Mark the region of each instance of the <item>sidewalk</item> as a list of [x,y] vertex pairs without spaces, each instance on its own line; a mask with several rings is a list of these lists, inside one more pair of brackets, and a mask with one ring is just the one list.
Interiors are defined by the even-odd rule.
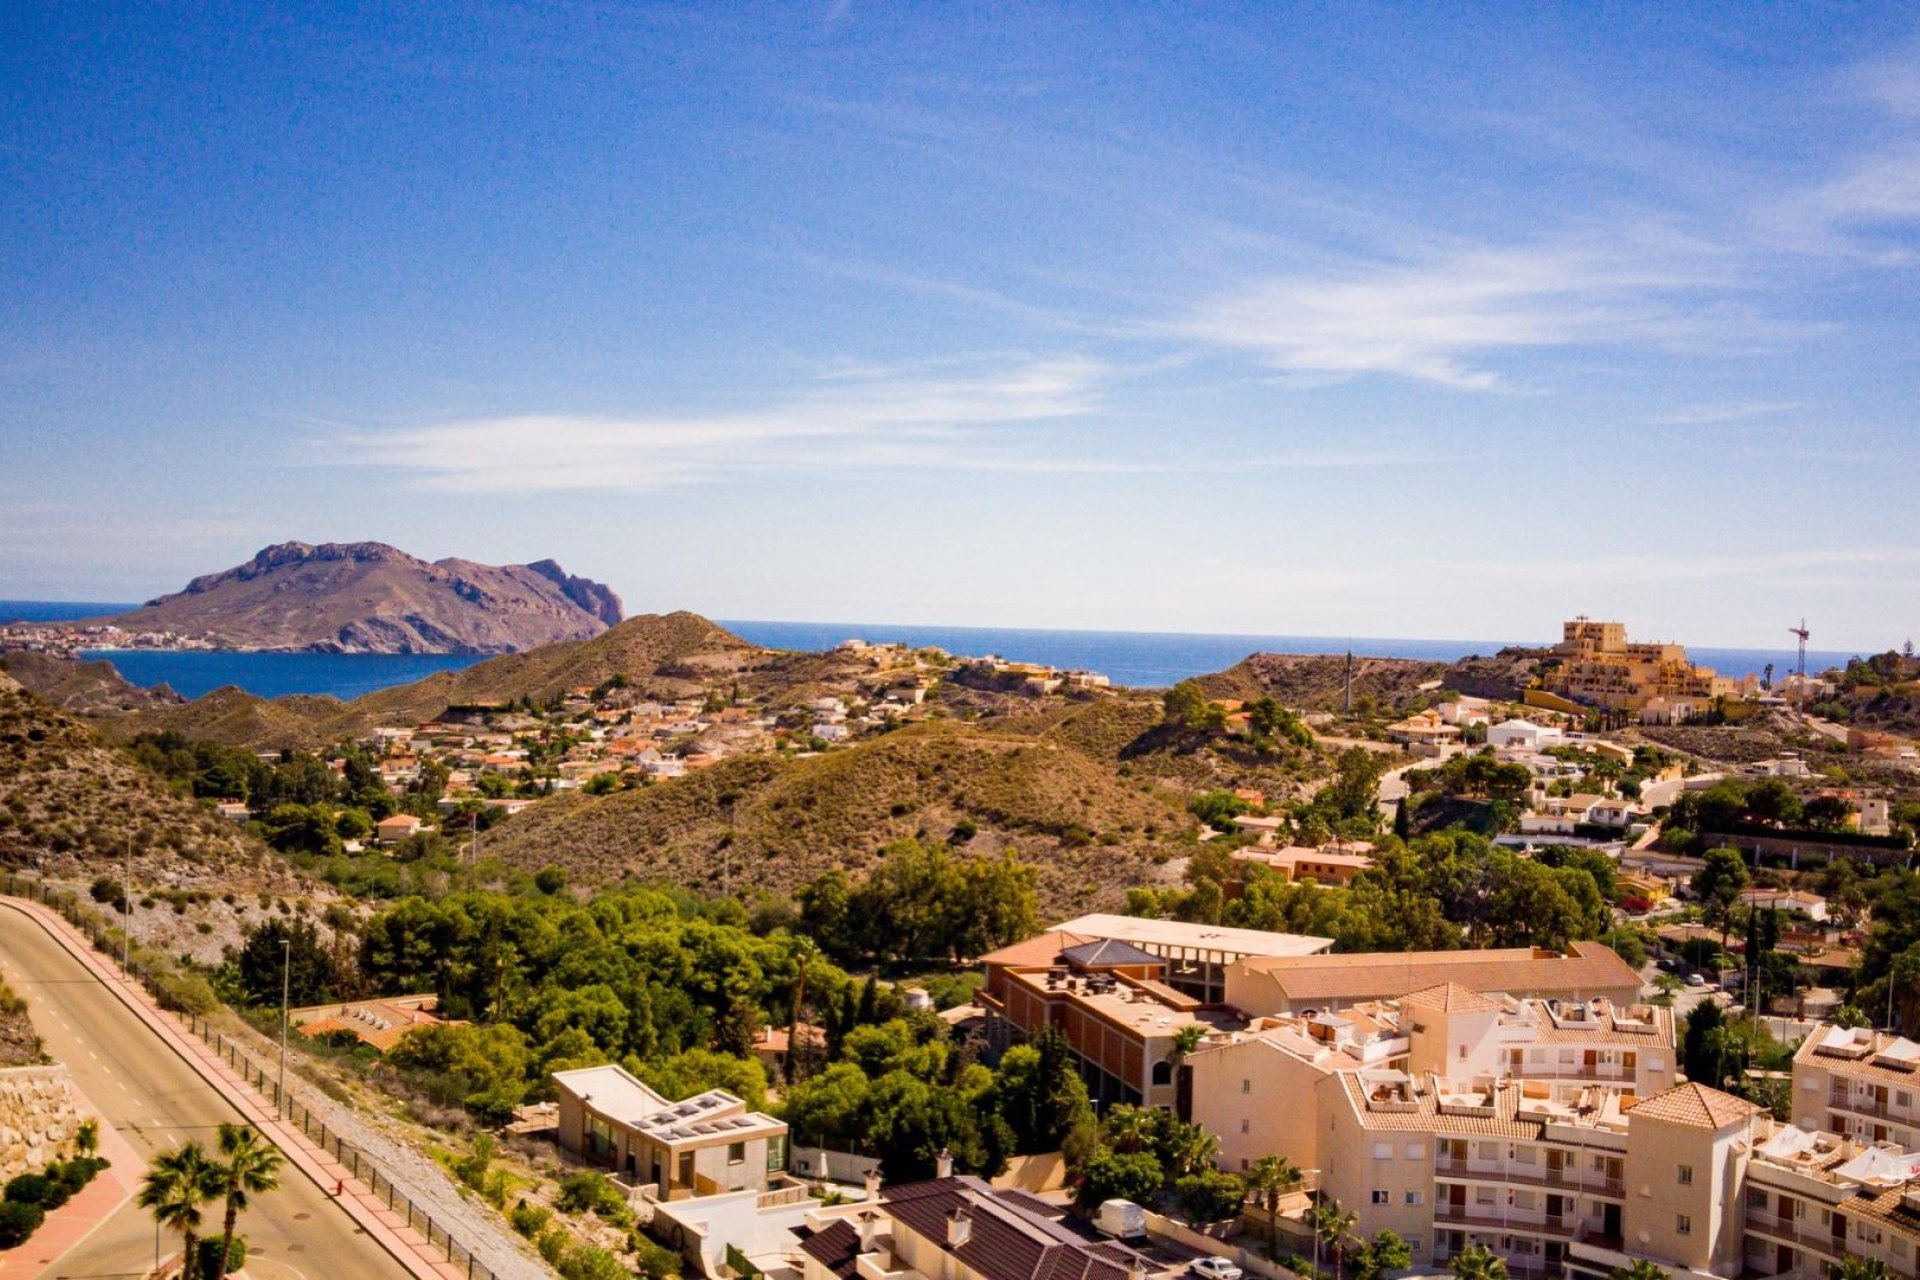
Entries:
[[0,1252],[0,1280],[34,1280],[44,1269],[84,1240],[128,1200],[138,1186],[145,1163],[116,1128],[111,1127],[77,1086],[72,1087],[77,1107],[83,1117],[94,1119],[99,1129],[98,1154],[112,1163],[66,1204],[48,1214],[42,1226],[21,1246]]
[[256,1091],[209,1046],[185,1030],[173,1016],[160,1010],[142,986],[124,977],[118,967],[96,953],[85,936],[54,911],[30,900],[8,897],[7,904],[29,916],[91,972],[242,1115],[287,1156],[289,1164],[330,1194],[337,1185],[344,1189],[336,1198],[343,1210],[391,1256],[419,1280],[467,1280],[468,1268],[447,1262],[444,1254],[355,1178],[352,1172],[320,1148],[297,1127],[282,1121],[264,1097]]

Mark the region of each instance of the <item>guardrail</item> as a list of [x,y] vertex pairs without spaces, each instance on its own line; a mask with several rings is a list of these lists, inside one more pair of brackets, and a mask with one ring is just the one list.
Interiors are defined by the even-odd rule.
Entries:
[[[338,1135],[289,1093],[283,1098],[276,1072],[269,1072],[240,1045],[198,1015],[178,1012],[175,1016],[275,1107],[276,1114],[301,1128],[304,1134],[346,1167],[396,1214],[404,1213],[408,1227],[422,1232],[430,1246],[440,1250],[451,1265],[464,1268],[469,1280],[499,1280],[498,1276],[424,1208],[403,1192],[367,1153]],[[118,965],[121,952],[119,942],[99,920],[96,912],[82,910],[80,895],[13,872],[0,873],[0,892],[41,903],[57,912],[91,941],[95,949]],[[160,993],[152,972],[135,958],[124,969],[157,997]]]

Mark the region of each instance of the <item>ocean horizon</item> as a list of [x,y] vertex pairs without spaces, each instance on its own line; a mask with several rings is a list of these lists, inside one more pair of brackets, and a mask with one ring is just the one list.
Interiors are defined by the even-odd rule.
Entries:
[[[1098,671],[1118,684],[1154,689],[1225,669],[1256,652],[1335,653],[1444,662],[1492,654],[1509,645],[1544,646],[1553,640],[1456,640],[1354,636],[1188,633],[715,619],[720,624],[752,643],[774,648],[818,651],[851,639],[941,648],[965,656],[995,655],[1011,660]],[[358,655],[224,651],[88,650],[82,656],[112,661],[129,682],[148,687],[163,683],[190,699],[229,684],[266,698],[309,693],[351,698],[485,660],[470,655]],[[1729,676],[1760,675],[1770,663],[1778,680],[1795,667],[1796,651],[1689,646],[1691,660]],[[0,621],[68,621],[132,608],[122,604],[0,600]],[[1810,671],[1845,665],[1852,652],[1809,649]]]

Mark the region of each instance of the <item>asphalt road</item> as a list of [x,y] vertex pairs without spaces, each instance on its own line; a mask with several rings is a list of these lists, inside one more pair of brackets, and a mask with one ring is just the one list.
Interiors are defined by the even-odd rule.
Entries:
[[[33,1022],[51,1056],[67,1064],[82,1092],[144,1159],[193,1139],[212,1149],[218,1123],[241,1119],[221,1096],[33,920],[0,903],[0,972],[29,1003]],[[279,1190],[257,1199],[239,1223],[251,1247],[246,1271],[262,1280],[328,1280],[337,1277],[407,1280],[408,1273],[333,1203],[330,1195],[288,1164]],[[108,1221],[42,1272],[46,1277],[121,1277],[142,1275],[152,1265],[155,1248],[152,1220],[129,1199]],[[215,1204],[206,1209],[208,1225],[217,1228],[222,1210]],[[178,1248],[178,1236],[162,1239],[162,1249]]]

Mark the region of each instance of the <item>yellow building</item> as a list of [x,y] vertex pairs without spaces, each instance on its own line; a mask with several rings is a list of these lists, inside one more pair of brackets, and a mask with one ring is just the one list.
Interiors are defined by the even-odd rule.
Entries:
[[1582,616],[1565,622],[1562,641],[1553,651],[1560,664],[1542,679],[1545,690],[1582,703],[1617,710],[1640,710],[1655,700],[1698,700],[1738,694],[1736,682],[1688,662],[1684,645],[1629,642],[1623,623],[1595,621]]

